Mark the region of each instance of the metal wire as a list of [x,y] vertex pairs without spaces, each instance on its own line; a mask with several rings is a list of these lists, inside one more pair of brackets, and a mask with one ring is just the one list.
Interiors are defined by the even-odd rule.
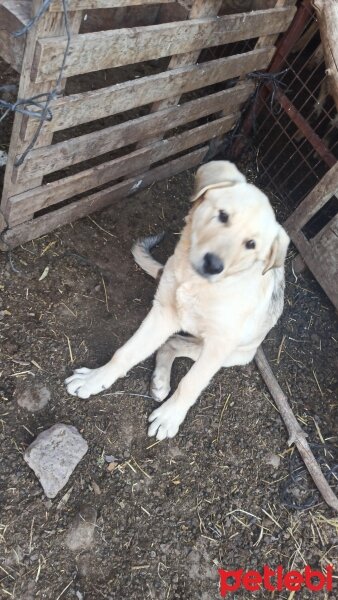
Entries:
[[[43,111],[45,107],[45,102],[39,100],[47,100],[47,94],[43,93],[33,97],[29,99],[23,100],[18,99],[15,103],[9,103],[1,99],[0,100],[0,110],[4,109],[4,113],[0,119],[0,123],[5,119],[9,112],[16,112],[37,119],[42,120]],[[52,112],[48,109],[46,116],[44,120],[51,121],[52,117]],[[36,111],[32,111],[27,108],[29,106],[33,106],[41,110]],[[0,92],[4,90],[7,86],[0,86]]]
[[36,14],[23,28],[12,34],[13,37],[19,37],[27,33],[47,11],[52,1],[53,0],[43,0],[43,1],[39,9]]
[[[301,132],[284,109],[281,113],[276,111],[273,99],[277,94],[274,87],[267,96],[261,95],[260,99],[263,107],[258,115],[254,133],[254,142],[256,146],[256,160],[261,180],[266,179],[279,197],[283,196],[290,206],[298,204],[307,194],[328,169],[327,163],[318,155],[317,150]],[[338,140],[334,134],[336,127],[336,115],[334,103],[323,92],[322,87],[325,76],[325,67],[323,58],[310,69],[311,62],[318,51],[319,38],[317,27],[305,41],[304,46],[297,51],[294,57],[288,57],[283,61],[287,68],[280,76],[279,83],[284,89],[284,93],[331,153],[338,155]],[[304,27],[300,38],[316,20],[310,15]]]
[[[57,97],[61,90],[61,85],[71,40],[71,35],[69,26],[68,9],[68,4],[67,0],[61,0],[63,7],[63,15],[67,39],[66,47],[64,53],[63,58],[58,77],[55,86],[51,91],[44,93],[25,99],[17,99],[14,103],[10,103],[0,98],[0,109],[5,113],[0,117],[0,122],[11,112],[16,112],[29,117],[39,120],[38,126],[32,138],[27,147],[14,163],[16,167],[21,166],[28,154],[35,145],[45,122],[51,121],[53,116],[50,106],[51,102]],[[12,34],[15,37],[19,37],[27,33],[30,29],[34,27],[39,20],[46,12],[51,4],[52,0],[43,0],[41,6],[34,17],[20,30]],[[1,86],[0,91],[9,91],[3,89],[7,86]],[[28,107],[34,107],[40,110],[34,111]]]

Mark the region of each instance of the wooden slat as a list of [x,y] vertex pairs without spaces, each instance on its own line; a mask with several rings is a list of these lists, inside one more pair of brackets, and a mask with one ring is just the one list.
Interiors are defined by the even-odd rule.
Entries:
[[28,0],[1,0],[0,5],[0,56],[17,71],[21,71],[23,57],[25,45],[25,35],[18,38],[13,37],[13,33],[17,31],[27,24],[31,15],[31,2]]
[[[13,69],[19,73],[21,72],[23,58],[25,45],[25,41],[24,37],[14,38],[11,33],[5,29],[0,29],[0,56],[6,63],[10,64]],[[2,17],[1,5],[0,8],[0,24]],[[18,27],[14,27],[13,30],[18,30]]]
[[73,95],[56,100],[52,107],[53,117],[51,124],[55,131],[102,118],[148,104],[154,101],[163,99],[217,83],[242,75],[252,71],[264,69],[269,63],[274,53],[274,48],[267,48],[225,58],[211,61],[196,65],[184,67],[154,75],[92,91]]
[[[222,0],[192,0],[191,7],[188,14],[188,19],[191,20],[205,18],[216,18],[223,4]],[[168,66],[168,70],[174,70],[185,66],[192,65],[197,63],[200,55],[200,50],[172,56]],[[171,95],[168,97],[152,103],[150,111],[153,113],[170,107],[179,104],[181,94],[174,96]],[[162,138],[164,136],[158,136],[144,142],[142,141],[138,143],[137,148]]]
[[7,222],[3,214],[0,209],[0,233],[5,229],[7,228]]
[[338,4],[337,0],[315,0],[313,4],[315,8],[318,20],[321,42],[325,60],[328,89],[335,102],[338,111],[338,47],[337,42],[338,20]]
[[42,186],[17,195],[10,198],[7,207],[7,222],[12,227],[24,222],[32,218],[35,212],[62,202],[65,200],[81,194],[119,178],[135,172],[139,172],[148,166],[150,155],[149,148],[137,150],[127,155],[90,168],[59,180],[46,184]]
[[60,226],[71,222],[95,211],[106,207],[112,204],[116,200],[126,197],[143,189],[153,182],[170,177],[178,173],[196,166],[201,163],[208,150],[208,147],[203,147],[182,157],[178,158],[135,177],[113,186],[105,190],[98,192],[51,213],[9,229],[0,236],[0,248],[4,250],[15,247],[19,245],[49,232]]
[[240,4],[238,0],[226,0],[223,4],[221,11],[221,14],[232,14],[238,12],[239,5],[242,11],[260,10],[268,8],[272,8],[276,5],[276,0],[240,0]]
[[323,177],[308,195],[300,204],[286,221],[284,225],[290,236],[305,262],[312,272],[335,306],[338,308],[338,267],[337,263],[338,239],[338,214],[311,240],[307,239],[302,230],[305,225],[330,199],[330,198],[338,193],[338,161]]
[[[56,81],[52,81],[42,84],[32,84],[30,75],[37,37],[45,35],[58,37],[66,32],[63,14],[53,14],[46,12],[26,34],[25,47],[18,93],[18,98],[28,98],[43,93],[48,93],[55,85]],[[33,187],[41,185],[41,179],[31,180],[23,182],[21,187],[16,186],[16,177],[18,170],[15,166],[15,160],[26,148],[28,144],[24,137],[28,121],[33,124],[32,136],[38,126],[38,120],[31,119],[18,113],[15,113],[10,145],[6,167],[1,204],[1,208],[4,212],[8,197],[12,195]],[[45,122],[34,147],[44,146],[51,143],[53,132],[49,122]],[[76,33],[80,28],[82,16],[80,12],[68,12],[68,26],[71,33]],[[41,0],[29,0],[31,14],[35,15],[41,7]]]
[[67,199],[124,176],[139,172],[152,164],[205,142],[230,130],[238,118],[239,112],[210,122],[180,134],[138,150],[125,156],[88,169],[68,177],[18,195],[10,199],[7,208],[7,221],[10,226],[14,226],[31,218],[34,213],[47,207],[61,202]]
[[248,97],[254,88],[253,82],[244,82],[235,88],[226,90],[188,102],[177,107],[173,107],[110,127],[52,145],[34,150],[30,153],[20,171],[19,181],[28,181],[37,174],[41,176],[90,159],[136,142],[150,138],[159,133],[163,133],[179,126],[214,113],[223,111],[229,114],[235,111]]
[[[256,49],[266,47],[271,45],[275,45],[275,44],[279,36],[272,32],[265,36],[260,37],[257,41],[255,47]],[[273,5],[275,9],[294,6],[296,4],[296,0],[274,0]],[[296,8],[295,11],[296,13]]]
[[[69,0],[68,4],[69,10],[75,11],[80,10],[101,9],[114,8],[143,5],[162,4],[166,4],[174,2],[172,0]],[[63,12],[63,6],[60,0],[55,0],[51,5],[49,10],[52,12]]]
[[[314,246],[316,246],[322,250],[323,250],[331,255],[331,262],[334,262],[335,268],[335,272],[338,276],[338,263],[337,259],[338,253],[336,252],[331,252],[332,246],[332,237],[336,238],[334,246],[338,245],[338,214],[336,214],[314,237],[310,242]],[[336,197],[336,202],[338,207],[338,197]],[[338,285],[338,278],[336,284]],[[320,255],[320,251],[318,254]]]
[[322,178],[309,194],[300,204],[285,222],[284,225],[292,238],[294,232],[300,231],[304,226],[326,203],[330,198],[338,192],[338,161]]
[[[161,58],[167,56],[189,52],[213,46],[245,40],[262,35],[278,33],[285,30],[291,21],[296,9],[287,7],[226,16],[213,19],[199,19],[142,27],[137,27],[83,34],[74,37],[71,42],[64,72],[66,77]],[[36,54],[33,67],[33,80],[40,82],[54,78],[60,69],[67,43],[67,37],[45,38],[38,40]]]
[[325,231],[320,234],[319,243],[312,243],[308,241],[302,231],[292,233],[292,240],[307,265],[336,308],[338,309],[338,271],[336,258],[338,251],[338,218],[337,216],[325,227]]
[[[178,112],[169,105],[170,111],[161,113],[161,118],[166,125],[173,120],[173,127],[206,115],[219,111],[224,111],[224,115],[234,111],[238,105],[243,103],[254,89],[254,85],[251,81],[247,81],[237,86],[237,92],[233,87],[213,95],[211,93],[208,97],[204,96],[197,100],[185,104],[180,107]],[[149,121],[153,118],[150,116],[142,117],[142,121],[137,119],[130,122],[137,127],[139,122],[145,128],[144,137],[147,138],[148,134],[148,127]],[[159,122],[157,116],[154,120],[154,133],[158,133],[158,128]],[[137,139],[133,138],[133,142],[142,138],[142,134]],[[163,127],[163,132],[171,127]],[[162,108],[169,108],[165,106]],[[82,136],[80,139],[84,139]],[[95,142],[95,138],[92,140]]]

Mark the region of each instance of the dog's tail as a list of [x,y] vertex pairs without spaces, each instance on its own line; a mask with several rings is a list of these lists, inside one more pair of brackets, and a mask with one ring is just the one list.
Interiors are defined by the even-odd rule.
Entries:
[[160,274],[161,270],[163,269],[163,265],[153,258],[151,254],[151,250],[157,245],[161,242],[164,237],[164,231],[162,233],[137,240],[132,249],[132,253],[134,257],[136,263],[148,274],[156,280]]

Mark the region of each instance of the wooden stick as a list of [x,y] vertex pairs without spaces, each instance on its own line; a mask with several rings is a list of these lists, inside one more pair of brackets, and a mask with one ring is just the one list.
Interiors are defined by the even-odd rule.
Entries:
[[280,387],[271,369],[261,346],[258,348],[255,358],[256,364],[261,375],[268,388],[271,395],[275,402],[289,434],[288,445],[295,444],[316,486],[327,504],[338,512],[338,499],[330,487],[322,472],[320,467],[313,454],[306,439],[307,435],[299,424],[293,412],[288,403],[288,399]]
[[328,78],[329,86],[329,90],[335,102],[337,108],[338,110],[338,46],[337,41],[338,19],[338,4],[336,0],[314,0],[313,4],[317,15],[324,55],[326,66],[326,74]]

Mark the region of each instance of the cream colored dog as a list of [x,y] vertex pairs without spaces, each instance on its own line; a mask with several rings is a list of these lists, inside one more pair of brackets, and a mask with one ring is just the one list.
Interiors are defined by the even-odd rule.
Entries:
[[[152,381],[152,396],[161,403],[169,394],[171,366],[176,357],[187,356],[195,361],[172,395],[150,415],[149,435],[161,440],[175,436],[188,411],[220,368],[246,364],[253,359],[257,349],[282,312],[284,297],[284,262],[289,242],[287,234],[277,222],[268,198],[245,178],[232,163],[225,161],[214,161],[200,167],[197,172],[193,205],[174,253],[165,264],[151,310],[135,334],[118,350],[107,364],[97,369],[78,368],[66,381],[68,392],[81,398],[87,398],[108,388],[119,378],[125,376],[130,369],[159,349]],[[151,257],[150,250],[159,240],[158,236],[137,242],[133,249],[135,261],[156,279],[163,267]],[[173,335],[182,330],[189,333],[192,337]]]

